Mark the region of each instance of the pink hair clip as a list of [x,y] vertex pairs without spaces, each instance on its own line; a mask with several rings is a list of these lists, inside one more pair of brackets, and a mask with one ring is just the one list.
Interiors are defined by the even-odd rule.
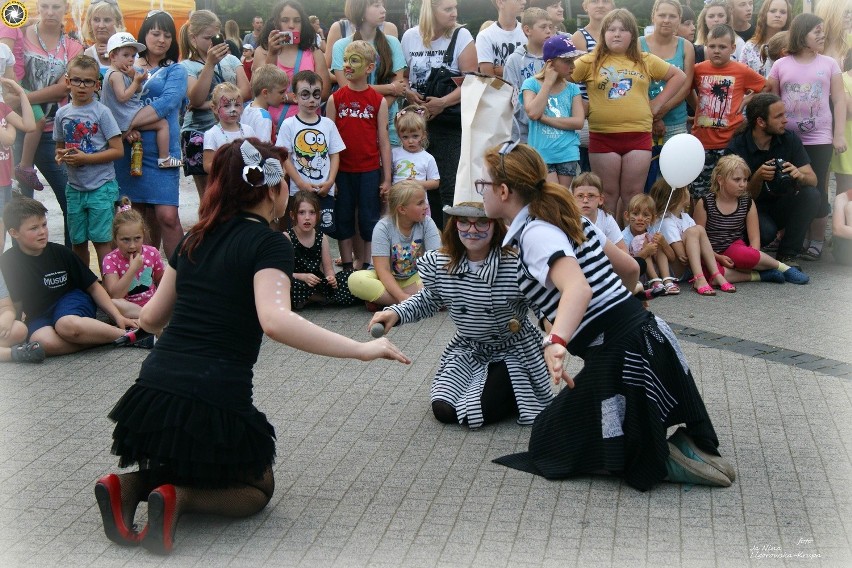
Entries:
[[128,204],[127,205],[123,205],[119,207],[119,212],[123,212],[132,209],[132,206]]

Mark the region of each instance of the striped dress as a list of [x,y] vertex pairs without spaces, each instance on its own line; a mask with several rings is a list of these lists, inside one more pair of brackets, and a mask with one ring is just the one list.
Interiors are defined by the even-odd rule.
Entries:
[[493,248],[484,263],[475,271],[470,270],[465,256],[456,267],[449,270],[450,256],[437,250],[428,251],[416,263],[424,286],[422,290],[401,303],[390,307],[400,318],[400,324],[418,321],[434,315],[446,305],[457,330],[444,351],[431,387],[431,401],[442,400],[455,407],[460,424],[465,418],[472,429],[483,425],[481,400],[489,363],[503,361],[507,366],[519,411],[518,424],[531,424],[553,397],[548,374],[541,350],[541,335],[528,318],[529,307],[517,284],[518,258],[513,254]]
[[586,241],[578,246],[556,227],[530,217],[525,207],[511,225],[506,240],[519,245],[521,264],[518,274],[519,285],[541,317],[554,322],[561,295],[548,279],[549,267],[563,255],[576,258],[593,292],[589,306],[568,347],[570,353],[584,359],[584,367],[576,376],[574,389],[564,388],[537,418],[532,428],[528,452],[499,457],[495,462],[553,480],[603,471],[623,476],[628,484],[644,492],[665,478],[668,455],[667,428],[684,422],[690,434],[705,451],[717,454],[718,439],[677,341],[667,324],[643,308],[624,288],[603,251],[605,237],[590,221],[582,220]]

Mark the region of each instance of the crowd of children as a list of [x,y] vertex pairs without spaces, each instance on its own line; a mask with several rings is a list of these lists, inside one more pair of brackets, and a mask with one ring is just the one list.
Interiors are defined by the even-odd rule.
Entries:
[[[772,0],[761,14],[756,39],[746,45],[736,30],[742,26],[723,0],[710,0],[691,27],[692,10],[677,10],[670,0],[657,0],[651,11],[679,21],[677,45],[689,50],[696,27],[695,65],[686,72],[651,53],[655,44],[642,43],[634,15],[606,0],[584,0],[590,23],[571,36],[558,29],[551,4],[496,1],[497,20],[477,34],[476,47],[480,72],[501,76],[516,87],[515,135],[542,155],[550,180],[572,192],[582,214],[603,230],[609,240],[635,257],[645,277],[642,299],[678,294],[686,281],[702,296],[736,292],[735,282],[756,281],[806,283],[809,277],[787,258],[779,260],[761,251],[757,209],[744,187],[751,173],[743,161],[722,156],[743,120],[742,108],[755,92],[779,91],[812,160],[824,201],[801,254],[811,260],[821,257],[826,220],[829,161],[837,173],[839,202],[845,196],[852,173],[844,156],[852,109],[852,63],[844,51],[843,76],[834,58],[819,54],[825,41],[822,18],[810,14],[793,17],[785,0]],[[156,131],[159,168],[183,167],[202,196],[219,148],[237,139],[254,138],[285,148],[291,198],[287,216],[276,225],[292,240],[297,256],[292,306],[300,308],[310,303],[349,305],[361,299],[372,309],[400,302],[420,289],[415,260],[441,243],[427,196],[441,184],[437,163],[428,150],[428,106],[402,106],[397,93],[408,85],[397,57],[398,42],[383,25],[383,13],[369,3],[349,1],[346,6],[361,31],[335,42],[334,70],[338,87],[329,97],[329,76],[324,69],[299,70],[300,47],[295,68],[265,62],[295,46],[263,41],[264,57],[258,61],[250,44],[243,45],[242,61],[217,40],[222,25],[211,11],[197,10],[180,32],[182,64],[188,70],[187,107],[182,124],[183,156],[169,155],[169,125],[165,119],[136,122],[149,74],[135,63],[147,48],[129,33],[118,30],[93,57],[81,54],[68,60],[64,80],[71,98],[54,113],[55,161],[67,170],[67,226],[73,251],[86,267],[91,241],[101,266],[102,286],[65,256],[58,260],[76,276],[68,282],[100,304],[112,297],[109,314],[130,322],[153,293],[164,269],[156,248],[142,242],[148,235],[143,218],[123,205],[112,162],[124,155],[122,139],[131,128]],[[654,129],[669,107],[687,101],[694,116],[687,125],[706,149],[705,169],[690,187],[672,188],[649,170]],[[33,331],[19,341],[0,297],[0,326],[21,348],[0,352],[0,359],[25,358],[25,353],[59,353],[115,334],[121,327],[98,328],[80,344],[68,339],[62,311],[49,322],[61,339]],[[0,102],[0,207],[11,202],[12,172],[11,147],[17,130],[40,136],[39,105],[22,104],[18,110]],[[3,267],[34,257],[47,237],[38,231],[38,211],[22,218],[13,208],[5,227],[20,246],[26,232],[40,243],[6,253]],[[27,93],[6,77],[0,83],[16,99],[27,101]],[[338,240],[342,272],[335,272],[328,239]],[[13,301],[20,302],[21,281],[5,273]],[[53,305],[25,308],[28,326]],[[20,164],[28,167],[35,142],[26,137]],[[743,48],[753,67],[737,62]],[[841,241],[849,223],[836,223]],[[454,0],[432,0],[433,7],[452,4]],[[372,87],[378,73],[388,81]],[[73,314],[90,317],[90,306]]]

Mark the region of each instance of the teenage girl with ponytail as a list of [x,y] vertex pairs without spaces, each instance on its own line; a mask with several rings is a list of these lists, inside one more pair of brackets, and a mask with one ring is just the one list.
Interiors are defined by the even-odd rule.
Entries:
[[[548,335],[543,343],[545,362],[554,381],[568,385],[535,420],[528,452],[498,458],[497,462],[554,480],[582,474],[605,473],[621,475],[633,487],[643,491],[664,480],[729,487],[735,475],[732,467],[717,454],[718,439],[675,336],[665,323],[646,310],[630,293],[638,276],[638,265],[629,255],[613,245],[593,223],[582,217],[572,197],[559,185],[546,181],[547,168],[536,152],[527,145],[508,142],[485,152],[488,179],[476,181],[489,217],[502,218],[509,226],[504,244],[514,243],[520,253],[519,284]],[[567,374],[567,353],[583,358],[585,367],[573,378]],[[687,423],[667,442],[667,427]]]

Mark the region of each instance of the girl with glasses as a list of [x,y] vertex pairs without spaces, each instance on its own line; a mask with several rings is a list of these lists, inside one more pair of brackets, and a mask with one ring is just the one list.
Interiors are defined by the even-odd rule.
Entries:
[[442,235],[443,244],[440,249],[428,252],[418,260],[418,269],[424,289],[404,301],[374,314],[369,326],[381,323],[387,332],[392,326],[424,320],[447,308],[457,331],[444,351],[431,386],[431,407],[436,419],[443,423],[464,424],[473,429],[513,416],[518,416],[518,423],[529,425],[553,397],[546,368],[540,350],[540,335],[527,316],[529,307],[517,284],[518,257],[510,248],[501,246],[506,230],[502,221],[486,217],[481,203],[464,202],[444,209],[450,216]]
[[[689,369],[672,330],[631,295],[638,276],[638,265],[629,255],[608,242],[602,232],[580,214],[574,200],[558,185],[546,181],[546,166],[534,149],[522,144],[507,152],[496,146],[485,153],[488,181],[483,198],[485,212],[510,224],[504,244],[514,244],[519,252],[518,284],[548,333],[542,346],[549,373],[555,382],[567,384],[537,418],[530,435],[529,452],[501,457],[496,462],[551,479],[603,473],[619,475],[631,486],[644,492],[663,480],[729,487],[735,475],[732,467],[717,454],[718,439]],[[583,369],[572,378],[567,371],[568,353],[584,359]],[[667,428],[682,423],[688,425],[667,441]]]

